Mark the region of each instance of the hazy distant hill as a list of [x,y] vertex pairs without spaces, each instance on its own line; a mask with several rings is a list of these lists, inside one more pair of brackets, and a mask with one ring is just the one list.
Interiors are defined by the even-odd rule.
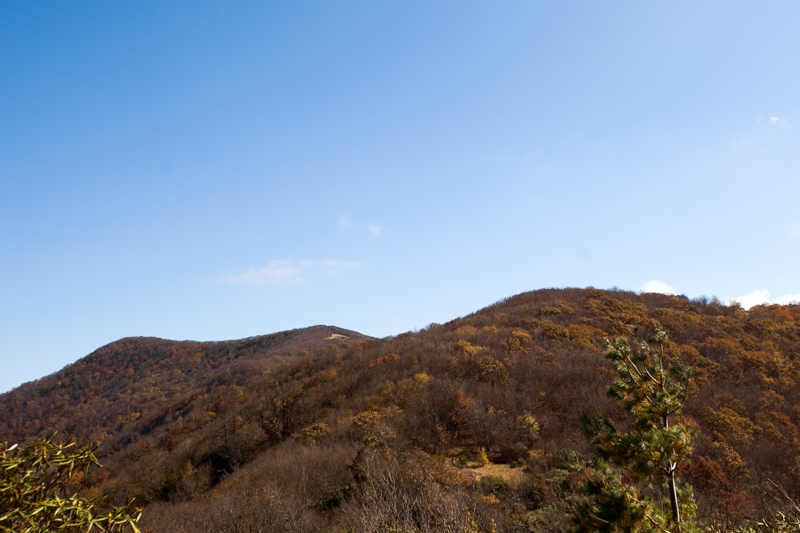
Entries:
[[164,420],[165,413],[196,400],[213,389],[241,385],[249,379],[264,372],[297,362],[307,351],[368,338],[358,333],[331,326],[316,326],[239,340],[216,342],[174,341],[148,337],[125,338],[111,343],[57,372],[41,379],[28,383],[0,396],[0,440],[16,442],[50,434],[57,430],[82,442],[111,441],[126,427],[129,437],[143,431],[149,431]]
[[[671,333],[666,352],[694,367],[697,375],[682,421],[697,430],[693,462],[680,471],[681,481],[693,484],[700,518],[730,525],[767,515],[788,505],[780,487],[797,502],[800,494],[800,305],[763,305],[747,310],[709,299],[590,289],[541,290],[517,295],[453,321],[384,339],[369,339],[349,331],[320,327],[224,343],[177,343],[155,339],[126,339],[105,347],[60,372],[0,396],[0,439],[20,440],[58,429],[83,441],[101,439],[105,472],[93,472],[83,480],[85,492],[122,502],[128,495],[150,503],[142,521],[146,532],[288,531],[296,532],[365,531],[558,531],[584,496],[582,485],[591,474],[593,453],[580,430],[580,414],[599,412],[624,428],[632,418],[605,394],[614,375],[604,355],[603,338],[631,334],[630,325],[639,326],[642,336],[659,324]],[[479,468],[482,449],[491,463]]]

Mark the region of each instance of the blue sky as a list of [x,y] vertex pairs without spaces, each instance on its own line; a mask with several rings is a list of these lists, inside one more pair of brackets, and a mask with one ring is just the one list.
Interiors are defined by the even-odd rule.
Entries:
[[459,317],[513,294],[545,287],[658,288],[688,295],[775,302],[800,298],[800,70],[798,66],[800,4],[793,2],[206,2],[0,2],[0,254],[0,391],[53,372],[107,343],[128,335],[201,340],[240,338],[318,324],[335,325],[382,337]]

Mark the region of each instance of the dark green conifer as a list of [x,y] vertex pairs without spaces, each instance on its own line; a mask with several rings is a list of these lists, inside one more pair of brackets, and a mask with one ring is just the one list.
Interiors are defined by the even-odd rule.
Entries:
[[[693,441],[691,431],[683,424],[671,423],[671,416],[678,415],[686,399],[693,371],[677,357],[669,357],[664,351],[667,333],[659,329],[645,342],[617,338],[613,344],[607,340],[607,357],[614,362],[617,377],[609,391],[610,396],[619,400],[636,419],[634,431],[620,432],[607,420],[600,416],[583,417],[584,429],[597,449],[600,459],[595,474],[586,486],[592,500],[580,510],[576,520],[579,531],[682,531],[682,510],[691,514],[694,510],[691,487],[687,485],[679,491],[675,473],[681,463],[687,460],[692,451]],[[667,517],[650,498],[640,497],[635,486],[620,479],[623,471],[637,483],[666,490],[671,511]]]

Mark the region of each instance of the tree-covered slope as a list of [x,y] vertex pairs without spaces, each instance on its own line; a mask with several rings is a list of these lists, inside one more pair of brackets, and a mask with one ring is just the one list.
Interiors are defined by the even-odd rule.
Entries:
[[[406,530],[411,531],[557,531],[586,497],[581,487],[594,473],[593,452],[581,430],[580,416],[598,412],[622,429],[632,426],[632,417],[606,395],[614,375],[603,345],[605,337],[632,336],[631,325],[643,335],[659,326],[670,332],[664,347],[668,358],[680,357],[697,372],[679,422],[696,432],[691,462],[677,471],[678,484],[693,484],[699,520],[731,525],[770,515],[800,495],[800,306],[757,306],[748,311],[713,300],[590,289],[538,290],[509,298],[463,318],[385,339],[365,339],[309,350],[294,360],[269,367],[238,364],[224,383],[208,377],[192,396],[156,397],[159,419],[121,419],[103,449],[106,469],[85,477],[84,490],[122,502],[128,495],[150,503],[142,522],[147,531],[354,531]],[[167,384],[179,378],[181,371],[166,366],[156,374]],[[52,418],[50,429],[71,427],[73,420]]]
[[214,342],[173,341],[155,338],[125,338],[102,347],[91,354],[47,377],[28,383],[0,396],[0,439],[11,442],[28,441],[58,431],[84,442],[114,442],[122,435],[130,436],[151,430],[163,422],[167,413],[208,393],[241,384],[264,371],[295,362],[304,356],[308,350],[366,338],[358,333],[330,326],[316,326],[234,341]]

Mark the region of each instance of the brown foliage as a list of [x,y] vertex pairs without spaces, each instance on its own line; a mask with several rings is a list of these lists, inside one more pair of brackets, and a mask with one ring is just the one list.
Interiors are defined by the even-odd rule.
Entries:
[[[110,476],[82,480],[83,486],[122,502],[129,494],[156,503],[144,516],[147,523],[165,522],[160,531],[327,531],[333,526],[372,532],[382,524],[421,529],[468,523],[464,508],[483,530],[527,516],[557,492],[554,472],[568,454],[586,458],[587,444],[580,431],[579,414],[598,411],[611,420],[626,420],[620,409],[604,395],[608,385],[607,364],[599,348],[604,337],[630,333],[629,324],[648,329],[657,322],[670,331],[671,349],[697,370],[696,388],[684,414],[699,429],[694,461],[682,474],[695,485],[701,517],[722,517],[736,523],[752,513],[765,517],[780,505],[764,488],[768,479],[780,484],[792,498],[800,499],[800,469],[793,458],[800,456],[800,306],[758,306],[748,311],[711,300],[591,289],[540,290],[521,294],[451,322],[380,340],[362,340],[293,349],[291,334],[224,343],[174,343],[152,339],[124,340],[102,349],[61,372],[0,397],[0,437],[21,441],[54,430],[105,441],[102,451]],[[449,468],[459,455],[474,457],[480,447],[495,461],[528,461],[537,489],[496,495],[491,503]],[[534,434],[520,421],[533,416],[540,427]]]

